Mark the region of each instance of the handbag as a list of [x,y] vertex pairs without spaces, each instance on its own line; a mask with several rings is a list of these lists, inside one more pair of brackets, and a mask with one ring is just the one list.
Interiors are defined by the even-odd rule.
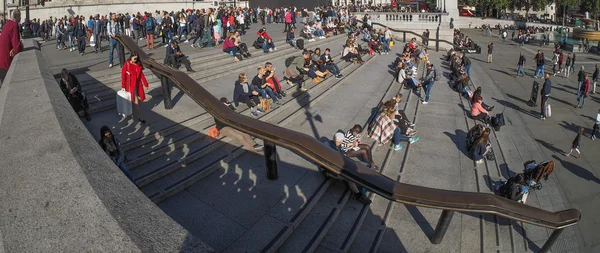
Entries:
[[214,139],[218,139],[220,135],[220,131],[218,130],[216,126],[212,126],[214,127],[210,129],[207,133],[208,136]]

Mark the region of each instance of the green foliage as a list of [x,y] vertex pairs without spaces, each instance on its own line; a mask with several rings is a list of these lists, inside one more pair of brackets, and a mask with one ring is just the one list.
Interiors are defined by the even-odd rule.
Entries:
[[600,0],[582,0],[582,2],[581,6],[584,11],[588,11],[591,14],[600,14]]

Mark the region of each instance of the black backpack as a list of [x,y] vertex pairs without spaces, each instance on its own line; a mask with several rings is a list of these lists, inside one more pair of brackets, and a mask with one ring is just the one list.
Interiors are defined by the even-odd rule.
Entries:
[[471,128],[467,134],[467,149],[468,151],[472,151],[473,149],[473,145],[479,138],[482,134],[484,128],[483,125],[479,124],[478,124]]
[[296,56],[290,56],[292,57],[288,57],[285,61],[285,66],[288,67],[291,65],[294,60],[295,60]]

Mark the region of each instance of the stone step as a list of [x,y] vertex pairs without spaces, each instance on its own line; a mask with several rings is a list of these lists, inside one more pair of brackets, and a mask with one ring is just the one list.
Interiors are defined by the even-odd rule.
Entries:
[[[341,245],[337,240],[337,244],[329,245],[324,244],[322,247],[329,248],[342,252],[377,252],[379,249],[394,213],[394,208],[401,204],[390,201],[372,193],[370,197],[373,201],[368,210],[359,213],[352,222],[347,222],[353,226],[347,225],[345,238]],[[388,177],[401,181],[404,166],[410,152],[411,145],[404,142],[402,151],[395,151],[387,146],[375,146],[374,152],[374,156],[382,157],[378,160],[383,160],[382,169],[382,173]],[[418,97],[409,90],[402,89],[404,111],[409,119],[418,126],[418,119],[417,115],[419,103]],[[361,239],[358,241],[352,241],[357,237]]]
[[[316,252],[348,252],[362,226],[365,219],[370,212],[371,205],[365,205],[356,201],[350,201],[344,208],[343,212],[341,213],[328,234],[324,237]],[[377,147],[373,141],[369,140],[363,142],[371,144],[375,161],[385,161],[380,166],[381,173],[391,170],[390,165],[390,159],[385,158],[392,154],[391,150],[383,151],[385,147]],[[400,85],[393,79],[379,102],[378,108],[386,101],[392,99],[394,95],[401,91]],[[376,115],[369,111],[370,115],[364,125],[364,130]],[[369,193],[369,197],[372,201],[376,195]],[[378,148],[381,151],[377,152]],[[402,93],[408,93],[406,91]]]
[[[152,167],[157,165],[155,160],[163,155],[173,152],[185,147],[189,148],[188,144],[199,139],[201,135],[195,134],[199,132],[206,132],[208,128],[212,126],[211,116],[204,116],[205,121],[200,121],[193,125],[188,125],[187,128],[182,128],[178,131],[170,131],[173,133],[168,136],[168,141],[164,141],[166,136],[160,135],[164,138],[158,138],[154,141],[145,138],[150,141],[141,143],[139,146],[126,145],[126,150],[134,150],[128,154],[129,161],[127,164],[128,168],[132,169],[154,160]],[[308,96],[315,91],[312,88],[309,92],[303,93],[292,93],[293,87],[287,90],[290,94],[282,105],[274,108],[259,117],[259,119],[264,120],[277,114],[282,114],[281,112],[289,107],[299,106],[293,101],[297,100],[302,101],[302,98]],[[325,85],[325,83],[331,83],[337,81],[330,77],[325,80],[323,84],[312,87],[316,89]],[[342,71],[346,72],[349,67],[349,63],[340,63]],[[239,112],[245,115],[252,117],[249,110],[246,109]],[[170,163],[173,159],[167,158],[166,160]],[[152,150],[147,151],[148,147]],[[285,115],[291,115],[293,112]],[[204,123],[209,120],[210,123]],[[311,100],[315,101],[316,97]]]
[[[164,153],[153,151],[140,159],[134,158],[135,161],[139,160],[145,163],[152,161],[150,167],[141,169],[144,172],[136,172],[136,170],[132,170],[133,176],[142,176],[141,184],[145,185],[156,178],[161,182],[166,174],[169,179],[172,174],[188,176],[177,172],[182,168],[187,166],[182,165],[199,159],[202,155],[206,155],[206,148],[211,145],[205,145],[208,139],[202,134],[194,134],[167,146],[161,151],[167,151],[168,157],[163,157]],[[312,93],[328,86],[335,85],[339,85],[342,81],[337,79],[327,78],[323,83],[316,86],[307,92],[301,93],[297,96],[304,96],[310,98]],[[278,112],[275,108],[274,112],[266,113],[261,120],[267,120]],[[188,179],[177,180],[178,184],[182,183],[189,186],[194,183],[187,182]],[[163,194],[150,198],[156,201],[161,201],[165,199],[159,196],[166,196]],[[303,100],[300,98],[288,101],[281,106],[292,105],[294,100]],[[200,180],[201,176],[190,176],[189,180]],[[180,190],[183,188],[173,186],[168,189]],[[224,143],[227,141],[222,140],[218,143]],[[185,148],[185,150],[180,150],[176,148]],[[320,96],[314,96],[314,100]],[[150,193],[154,196],[156,192]],[[170,196],[176,193],[169,193]],[[192,144],[187,142],[192,140]],[[365,60],[369,61],[372,57]],[[205,176],[209,174],[200,174]],[[296,104],[299,108],[301,105]],[[138,162],[137,166],[141,166]],[[160,159],[158,162],[156,159]]]
[[328,190],[299,226],[295,227],[292,234],[277,251],[290,253],[301,252],[311,252],[315,251],[319,244],[337,219],[347,202],[358,202],[355,198],[349,199],[353,194],[343,181],[335,180],[334,185],[330,186]]
[[[228,70],[219,66],[211,70],[193,73],[188,75],[201,83],[203,83],[227,76],[232,74]],[[290,55],[285,52],[277,51],[279,52],[272,53],[267,56],[274,57],[276,58],[264,58],[256,59],[249,63],[246,61],[242,61],[232,64],[233,67],[240,68],[248,67],[248,72],[252,71],[251,67],[255,66],[257,64],[262,64],[269,60],[271,61],[284,58]],[[94,102],[90,104],[90,113],[94,113],[109,110],[115,108],[114,100],[112,101],[113,105],[111,106],[108,104],[101,102],[109,101],[112,99],[106,95],[106,100],[98,102]],[[119,82],[107,85],[101,84],[106,87],[102,89],[108,89],[119,90],[121,87],[119,78]],[[156,87],[160,86],[160,82],[157,78],[155,82],[149,80],[149,87]],[[321,46],[327,43],[332,43],[340,40],[337,38],[331,41],[327,40],[323,40],[324,44],[318,44],[315,46]],[[234,64],[244,63],[245,62],[248,64],[241,66],[234,66]],[[101,105],[97,105],[98,103],[102,103]],[[102,107],[104,108],[97,108]]]
[[[234,62],[232,57],[223,52],[212,55],[210,58],[200,57],[190,57],[188,58],[192,64],[192,67],[197,73],[190,73],[190,76],[199,76],[206,71],[215,68],[223,68],[226,63],[228,67],[227,69],[234,69],[263,61],[270,58],[286,55],[300,51],[284,43],[282,47],[278,48],[278,50],[270,53],[263,53],[262,49],[251,51],[252,57],[243,60],[238,62]],[[114,67],[110,69],[100,71],[99,76],[95,77],[90,76],[81,78],[86,81],[81,81],[82,87],[99,82],[104,83],[120,83],[121,79],[120,68]],[[345,38],[342,36],[336,36],[325,39],[312,42],[306,42],[305,48],[314,47],[333,41],[338,41]],[[153,74],[151,70],[144,71],[148,82],[159,79],[157,76]],[[81,74],[84,75],[88,75],[91,73]]]
[[[221,50],[222,46],[215,46],[217,47],[202,49],[200,52],[187,55],[189,61],[193,63],[198,62],[202,60],[206,60],[210,61],[224,59],[227,54]],[[109,68],[97,71],[91,71],[84,73],[77,74],[76,76],[81,79],[80,81],[82,85],[97,81],[108,76],[112,74],[120,74],[120,69],[116,63],[113,68]],[[162,47],[153,54],[149,56],[162,64],[166,54],[166,48]],[[247,50],[253,55],[256,53],[263,53],[262,49],[256,49],[251,46]],[[279,40],[275,41],[275,45],[285,45],[289,46],[289,44],[285,44],[285,40]],[[145,73],[149,75],[151,71],[145,68]],[[183,44],[179,46],[186,46],[186,44]]]

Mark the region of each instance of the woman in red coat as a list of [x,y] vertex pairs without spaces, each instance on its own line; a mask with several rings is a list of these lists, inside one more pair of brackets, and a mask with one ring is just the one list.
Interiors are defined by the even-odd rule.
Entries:
[[133,53],[130,57],[128,61],[126,61],[122,69],[122,90],[128,91],[131,95],[131,99],[134,104],[135,110],[137,113],[138,120],[142,123],[146,122],[142,118],[141,109],[139,103],[145,100],[145,95],[144,88],[150,88],[143,72],[143,68],[139,62],[139,57],[137,53]]

